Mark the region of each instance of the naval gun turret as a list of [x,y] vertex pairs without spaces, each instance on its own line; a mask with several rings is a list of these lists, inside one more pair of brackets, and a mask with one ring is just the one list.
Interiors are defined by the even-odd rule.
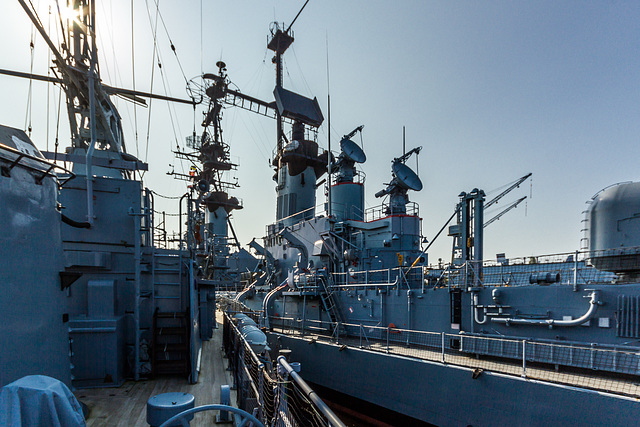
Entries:
[[390,194],[390,199],[387,213],[392,215],[401,214],[406,214],[406,206],[409,201],[408,196],[408,190],[422,191],[423,185],[418,175],[405,164],[406,161],[414,152],[417,156],[423,147],[417,147],[400,157],[393,160],[392,165],[392,172],[393,178],[386,188],[376,193],[374,197],[379,198]]

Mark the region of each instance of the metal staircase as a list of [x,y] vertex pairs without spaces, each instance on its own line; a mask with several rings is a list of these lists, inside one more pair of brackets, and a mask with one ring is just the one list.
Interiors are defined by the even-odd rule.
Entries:
[[344,322],[341,311],[336,299],[333,294],[333,290],[329,286],[327,277],[323,275],[317,275],[315,280],[321,284],[320,296],[323,306],[329,317],[332,323],[336,324]]
[[191,373],[190,351],[190,333],[189,316],[187,312],[160,312],[157,309],[153,317],[152,371],[153,376],[170,374],[187,376]]
[[153,376],[169,374],[188,376],[191,370],[190,347],[191,332],[187,302],[187,296],[183,294],[187,288],[182,284],[187,275],[183,273],[183,256],[181,250],[154,249],[152,267],[153,296],[155,308],[153,315],[153,335],[151,347],[151,354],[152,372]]

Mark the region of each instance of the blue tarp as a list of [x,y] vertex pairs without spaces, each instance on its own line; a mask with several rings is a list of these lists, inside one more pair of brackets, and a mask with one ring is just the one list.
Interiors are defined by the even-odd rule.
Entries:
[[86,425],[81,406],[67,386],[59,380],[43,375],[33,375],[24,377],[3,387],[0,391],[0,426],[29,427],[73,427]]

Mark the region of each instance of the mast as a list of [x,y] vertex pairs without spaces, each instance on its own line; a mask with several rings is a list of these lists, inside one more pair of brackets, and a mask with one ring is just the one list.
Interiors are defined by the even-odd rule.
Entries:
[[[283,55],[294,40],[291,28],[293,23],[284,31],[277,22],[271,25],[271,37],[266,47],[275,53],[272,61],[276,67],[276,83],[274,91],[277,126],[277,137],[276,152],[272,164],[275,170],[277,201],[276,219],[280,225],[285,227],[304,219],[309,219],[315,216],[316,190],[316,180],[329,169],[329,151],[319,150],[317,142],[317,128],[325,121],[316,98],[310,99],[283,88]],[[292,122],[290,138],[285,135],[284,127],[285,120]]]

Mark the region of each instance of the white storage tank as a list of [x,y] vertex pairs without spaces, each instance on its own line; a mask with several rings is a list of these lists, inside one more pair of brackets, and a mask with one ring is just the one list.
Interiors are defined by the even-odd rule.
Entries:
[[631,183],[621,183],[603,190],[595,196],[586,214],[587,226],[587,233],[592,262],[597,269],[616,272],[628,272],[640,270],[640,181]]

